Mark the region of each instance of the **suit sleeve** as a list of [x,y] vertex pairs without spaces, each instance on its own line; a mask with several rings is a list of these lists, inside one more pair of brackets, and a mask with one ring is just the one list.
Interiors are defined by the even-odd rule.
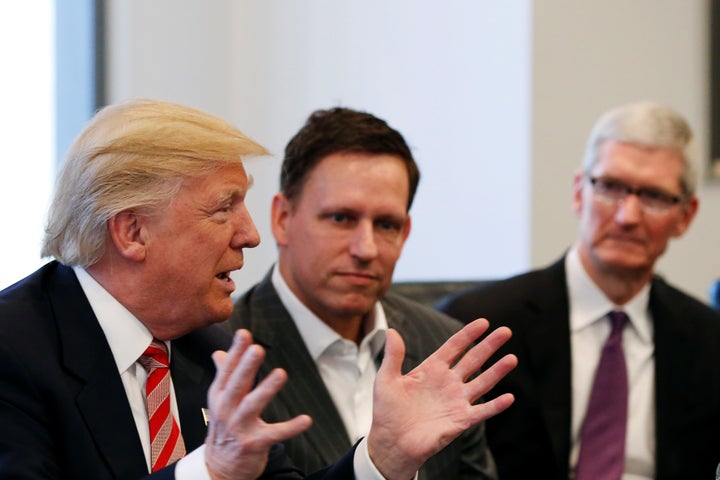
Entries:
[[62,477],[49,426],[51,414],[46,409],[42,392],[37,389],[28,370],[21,359],[11,351],[12,346],[0,344],[0,425],[2,429],[0,436],[0,476],[4,479],[31,479],[55,479]]

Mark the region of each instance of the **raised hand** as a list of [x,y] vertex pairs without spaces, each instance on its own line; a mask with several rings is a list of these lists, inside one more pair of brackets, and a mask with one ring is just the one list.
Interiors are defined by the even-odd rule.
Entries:
[[406,375],[402,375],[401,368],[405,353],[405,346],[399,334],[393,330],[388,330],[384,359],[376,378],[374,388],[373,420],[368,439],[368,450],[372,461],[385,478],[403,480],[410,479],[428,458],[441,450],[466,429],[505,410],[513,403],[514,397],[509,393],[479,404],[473,404],[518,364],[515,355],[506,355],[476,377],[472,377],[483,365],[512,335],[508,328],[501,326],[468,351],[469,347],[489,328],[487,320],[479,319],[465,326],[422,363]]
[[252,339],[248,330],[237,330],[232,345],[227,353],[218,351],[212,355],[217,368],[217,374],[208,392],[208,402],[210,417],[208,433],[205,443],[205,461],[211,476],[215,480],[236,480],[255,479],[261,475],[267,463],[268,454],[272,445],[298,435],[310,427],[312,421],[308,415],[300,415],[288,421],[270,424],[259,418],[263,410],[286,382],[287,374],[281,369],[274,370],[253,389],[258,369],[265,356],[263,347],[252,345]]

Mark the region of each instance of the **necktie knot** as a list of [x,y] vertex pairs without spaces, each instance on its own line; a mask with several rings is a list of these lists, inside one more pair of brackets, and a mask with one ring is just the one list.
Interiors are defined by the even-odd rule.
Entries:
[[169,361],[167,349],[165,343],[154,338],[151,343],[140,357],[139,361],[149,374],[159,368],[169,368]]
[[620,310],[616,311],[611,311],[608,315],[611,321],[612,325],[612,332],[617,333],[622,332],[625,325],[629,320],[628,315],[623,311]]

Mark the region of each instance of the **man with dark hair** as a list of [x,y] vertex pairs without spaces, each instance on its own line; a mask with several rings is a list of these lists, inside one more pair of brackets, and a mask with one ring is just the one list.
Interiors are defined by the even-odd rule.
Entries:
[[[281,191],[274,197],[272,207],[272,229],[279,252],[278,261],[265,278],[238,299],[230,323],[233,328],[248,328],[267,353],[261,376],[278,367],[288,370],[289,383],[269,405],[263,416],[267,421],[279,421],[307,411],[315,419],[312,427],[302,434],[285,442],[286,451],[295,463],[308,471],[337,460],[348,447],[367,434],[371,427],[373,404],[372,390],[388,329],[396,329],[406,341],[407,353],[402,371],[410,371],[461,327],[460,323],[406,298],[387,292],[393,271],[410,230],[409,210],[419,181],[419,170],[403,137],[386,122],[370,114],[345,108],[315,111],[287,145],[281,175]],[[483,425],[476,425],[426,462],[418,474],[427,479],[495,479],[495,467],[486,444]],[[411,404],[419,399],[407,398]]]

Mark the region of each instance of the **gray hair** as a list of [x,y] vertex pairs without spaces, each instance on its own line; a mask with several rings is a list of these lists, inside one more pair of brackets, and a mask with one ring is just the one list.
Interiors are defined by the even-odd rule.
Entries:
[[146,99],[135,99],[105,107],[98,112],[76,139],[68,152],[57,180],[55,192],[49,211],[41,253],[44,258],[50,256],[67,265],[89,266],[97,262],[105,252],[108,232],[107,223],[114,215],[130,209],[142,210],[161,207],[170,203],[185,179],[206,177],[221,167],[242,162],[242,157],[267,154],[265,148],[251,140],[227,122],[204,112],[178,104]]
[[680,181],[684,194],[689,197],[695,195],[696,177],[692,148],[693,133],[687,121],[677,112],[668,106],[657,103],[645,101],[624,105],[611,110],[602,115],[596,122],[587,141],[583,162],[583,171],[590,172],[599,159],[599,152],[604,142],[611,141],[627,143],[652,148],[670,148],[679,150],[682,155],[684,169]]

